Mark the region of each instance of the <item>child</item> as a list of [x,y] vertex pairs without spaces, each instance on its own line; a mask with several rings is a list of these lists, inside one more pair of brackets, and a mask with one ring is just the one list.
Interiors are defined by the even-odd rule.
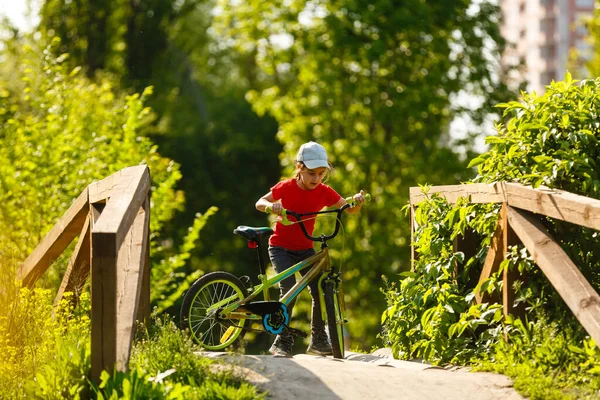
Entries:
[[[323,183],[331,169],[325,148],[312,141],[301,145],[296,158],[296,169],[292,178],[280,182],[271,188],[270,192],[260,198],[256,203],[257,210],[264,212],[270,206],[274,214],[280,214],[283,208],[299,213],[317,212],[326,207],[341,207],[347,202],[334,190]],[[314,254],[313,242],[304,235],[298,223],[286,226],[278,222],[269,241],[269,256],[275,270],[279,273]],[[318,294],[318,276],[308,285],[312,300],[311,342],[306,352],[321,355],[332,354],[331,346],[328,341],[324,323],[322,319]],[[293,335],[285,331],[277,336],[269,351],[276,357],[292,357]],[[280,282],[280,295],[282,296],[293,287],[296,281],[293,275]],[[363,190],[354,195],[355,206],[346,210],[350,213],[357,213],[365,199]],[[315,222],[313,218],[304,222],[309,234],[313,233]],[[288,307],[290,315],[294,304],[291,302]]]

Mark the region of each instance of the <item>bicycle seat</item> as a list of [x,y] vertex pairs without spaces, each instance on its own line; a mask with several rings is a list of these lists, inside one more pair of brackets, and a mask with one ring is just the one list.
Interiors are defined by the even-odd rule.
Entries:
[[248,240],[258,240],[265,236],[269,236],[273,234],[273,229],[266,227],[257,227],[239,226],[233,230],[233,233],[242,237]]

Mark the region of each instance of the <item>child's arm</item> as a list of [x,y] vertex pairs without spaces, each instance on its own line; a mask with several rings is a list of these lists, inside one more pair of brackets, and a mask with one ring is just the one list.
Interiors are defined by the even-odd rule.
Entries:
[[[355,206],[349,208],[345,211],[351,214],[359,212],[363,203],[365,202],[365,193],[362,189],[361,191],[353,196],[352,196],[354,201],[356,202]],[[346,200],[342,197],[334,206],[338,208],[339,208],[346,204]]]
[[275,214],[281,214],[282,206],[280,202],[275,200],[271,191],[270,191],[259,199],[256,203],[255,206],[258,211],[265,212],[267,207],[271,207],[271,212]]

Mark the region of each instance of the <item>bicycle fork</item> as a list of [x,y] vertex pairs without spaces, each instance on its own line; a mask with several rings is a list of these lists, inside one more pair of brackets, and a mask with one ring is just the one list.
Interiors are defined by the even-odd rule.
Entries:
[[333,296],[338,298],[338,303],[340,311],[341,320],[335,322],[342,325],[347,323],[348,321],[345,314],[345,303],[343,293],[341,277],[339,272],[333,272],[333,268],[329,273],[324,274],[320,277],[318,285],[319,289],[319,299],[321,306],[321,313],[323,321],[327,321],[327,317],[325,303],[324,287],[326,283],[333,283]]

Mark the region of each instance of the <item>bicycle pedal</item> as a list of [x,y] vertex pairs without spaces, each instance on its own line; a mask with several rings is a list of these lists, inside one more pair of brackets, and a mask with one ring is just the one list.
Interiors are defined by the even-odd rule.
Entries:
[[298,336],[302,336],[300,337],[307,338],[308,336],[309,335],[305,332],[298,329],[292,328],[288,326],[286,326],[286,330],[293,335]]

